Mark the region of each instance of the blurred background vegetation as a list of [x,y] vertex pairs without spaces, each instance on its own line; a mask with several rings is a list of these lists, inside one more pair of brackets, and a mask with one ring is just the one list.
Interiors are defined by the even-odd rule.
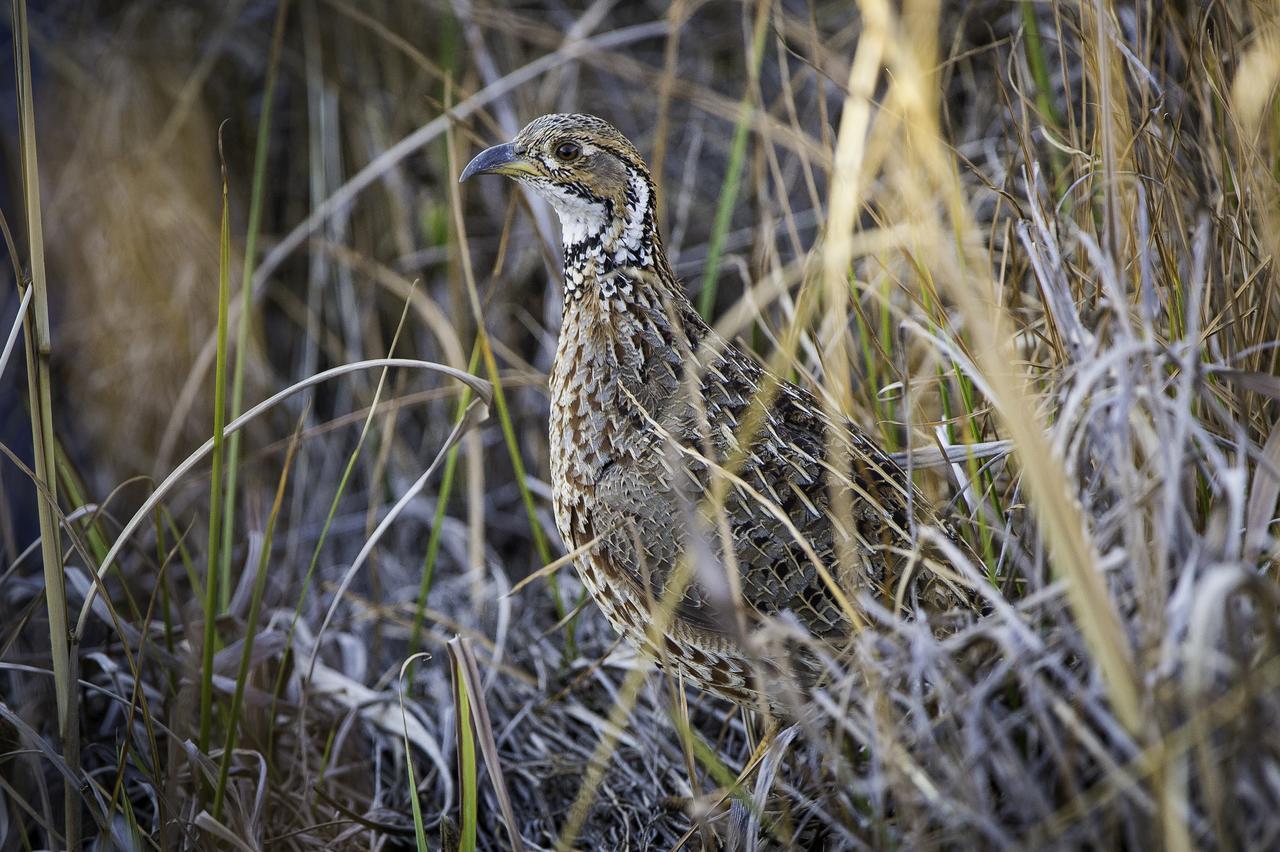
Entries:
[[[1280,831],[1276,555],[1280,302],[1274,266],[1280,149],[1280,30],[1268,3],[751,0],[612,2],[40,0],[5,30],[6,57],[33,86],[4,84],[0,204],[11,239],[0,299],[1,345],[29,285],[46,297],[52,343],[46,378],[30,378],[20,341],[0,379],[0,850],[63,846],[71,835],[104,848],[509,848],[516,833],[531,847],[728,848],[1269,846]],[[597,113],[633,140],[655,171],[669,256],[696,302],[729,335],[765,358],[785,340],[790,377],[818,388],[852,375],[849,413],[896,451],[1011,439],[1015,454],[920,471],[926,493],[964,518],[992,614],[946,642],[919,627],[885,624],[844,664],[818,724],[784,740],[743,788],[729,788],[760,733],[734,709],[653,676],[633,702],[623,679],[642,665],[590,605],[566,622],[582,591],[570,570],[511,587],[563,554],[547,502],[546,383],[559,321],[559,232],[549,210],[498,179],[456,186],[461,162],[545,112]],[[327,370],[385,357],[434,361],[493,383],[489,418],[447,443],[470,398],[490,389],[409,365],[355,368],[284,398],[174,479],[176,466],[249,406]],[[856,141],[854,199],[830,197],[838,140]],[[832,244],[848,250],[847,293],[815,297]],[[857,213],[852,233],[826,234],[829,211],[850,202]],[[79,631],[60,670],[56,638],[63,618]],[[57,512],[36,498],[42,469],[55,481]],[[30,404],[29,380],[48,388],[49,412]],[[56,438],[43,467],[32,426]],[[53,558],[65,562],[65,591],[46,572]],[[26,215],[38,183],[41,230]],[[41,522],[63,529],[53,550]]]

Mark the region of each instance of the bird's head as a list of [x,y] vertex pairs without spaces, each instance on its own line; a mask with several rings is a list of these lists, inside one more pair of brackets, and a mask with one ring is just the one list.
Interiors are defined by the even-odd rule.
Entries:
[[551,203],[561,221],[567,266],[581,258],[598,260],[606,269],[621,266],[650,266],[657,237],[654,213],[654,188],[647,168],[634,146],[615,127],[596,117],[582,114],[551,114],[531,121],[512,141],[483,150],[462,171],[460,182],[479,174],[501,174],[515,178]]

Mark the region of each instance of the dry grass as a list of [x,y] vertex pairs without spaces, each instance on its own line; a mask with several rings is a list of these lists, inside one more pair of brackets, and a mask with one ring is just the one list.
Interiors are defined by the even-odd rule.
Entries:
[[[16,180],[3,210],[25,272],[49,263],[24,311],[32,346],[46,291],[53,360],[31,365],[32,408],[18,350],[0,369],[4,463],[0,509],[0,850],[61,847],[71,832],[104,848],[510,848],[513,829],[528,848],[1029,847],[1271,848],[1280,832],[1280,596],[1276,520],[1280,473],[1280,295],[1277,278],[1280,22],[1258,4],[925,2],[528,5],[326,0],[218,4],[141,2],[91,14],[59,0],[32,9],[35,146],[4,133],[12,174],[39,155],[46,229],[29,237],[24,208],[42,201]],[[864,601],[871,624],[814,700],[815,718],[780,735],[742,787],[726,792],[759,739],[756,720],[651,673],[590,605],[566,619],[582,588],[568,569],[512,587],[561,554],[546,499],[545,384],[558,324],[558,231],[549,213],[495,180],[455,189],[457,159],[543,113],[570,108],[610,118],[657,164],[672,263],[722,328],[870,428],[918,468],[956,445],[998,441],[996,453],[917,471],[929,496],[954,510],[981,564],[954,553],[954,571],[984,598],[987,613],[946,638]],[[205,446],[236,475],[213,483],[201,443],[246,410],[242,442]],[[215,357],[219,271],[227,276],[226,359]],[[222,230],[216,128],[222,120],[230,216]],[[68,672],[55,647],[63,617],[74,631]],[[57,505],[37,499],[32,479],[57,476]],[[277,21],[283,19],[275,93],[266,100]],[[65,595],[40,564],[65,561]],[[57,711],[70,707],[80,722],[60,738]],[[61,523],[58,547],[32,542]],[[231,397],[216,421],[215,385]]]

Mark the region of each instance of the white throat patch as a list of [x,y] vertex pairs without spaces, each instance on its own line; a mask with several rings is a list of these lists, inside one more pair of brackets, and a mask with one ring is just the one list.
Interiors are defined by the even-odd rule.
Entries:
[[560,220],[563,234],[563,242],[565,246],[575,245],[589,238],[602,235],[607,225],[605,213],[606,209],[603,203],[590,201],[564,188],[544,183],[534,183],[533,188],[553,206]]

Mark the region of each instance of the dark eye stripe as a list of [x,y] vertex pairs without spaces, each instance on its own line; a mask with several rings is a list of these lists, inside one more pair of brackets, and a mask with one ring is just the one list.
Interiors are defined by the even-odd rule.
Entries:
[[592,202],[604,204],[608,204],[608,200],[596,195],[583,182],[574,181],[560,184],[563,188],[575,195]]

